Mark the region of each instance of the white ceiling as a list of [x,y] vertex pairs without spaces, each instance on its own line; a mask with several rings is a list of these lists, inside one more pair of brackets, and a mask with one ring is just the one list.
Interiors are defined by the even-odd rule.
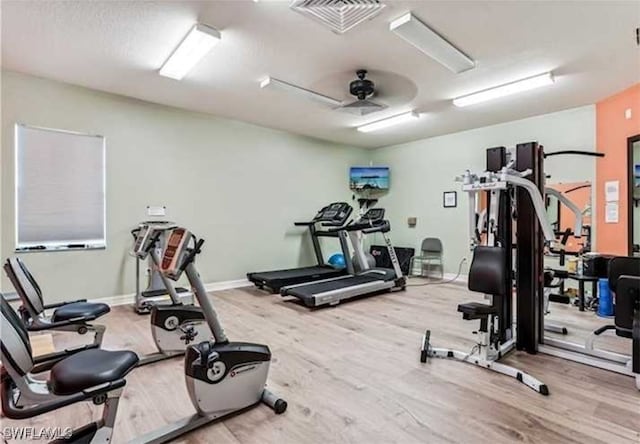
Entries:
[[[2,1],[2,62],[3,68],[187,109],[211,113],[318,138],[365,147],[379,147],[593,103],[640,80],[640,51],[635,42],[635,28],[640,25],[640,1],[410,1],[388,0],[382,14],[340,36],[288,8],[289,2],[272,0],[184,1]],[[259,81],[268,75],[341,99],[348,99],[348,82],[357,68],[368,68],[389,109],[366,117],[353,116],[283,92],[259,88]],[[455,75],[388,30],[388,22],[410,10],[478,62],[476,69]],[[220,29],[223,41],[180,82],[158,76],[157,70],[196,20]],[[550,70],[556,75],[556,85],[460,110],[450,103],[453,97]],[[366,134],[357,132],[353,126],[412,109],[426,114],[415,123]]]

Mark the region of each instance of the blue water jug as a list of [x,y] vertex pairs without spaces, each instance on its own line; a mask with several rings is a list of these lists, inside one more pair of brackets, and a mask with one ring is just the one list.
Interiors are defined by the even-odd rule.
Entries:
[[614,315],[614,311],[613,296],[609,287],[608,280],[603,278],[598,280],[598,291],[599,297],[597,315],[603,317],[610,317]]

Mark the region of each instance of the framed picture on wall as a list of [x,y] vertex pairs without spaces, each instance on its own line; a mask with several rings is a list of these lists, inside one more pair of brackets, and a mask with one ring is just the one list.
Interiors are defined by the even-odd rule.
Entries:
[[457,205],[457,192],[455,191],[450,191],[448,192],[444,192],[443,195],[443,207],[446,208],[455,208]]

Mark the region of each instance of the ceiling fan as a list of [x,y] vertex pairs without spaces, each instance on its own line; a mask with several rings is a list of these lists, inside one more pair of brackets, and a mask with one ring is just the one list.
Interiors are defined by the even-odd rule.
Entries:
[[362,116],[385,109],[386,105],[377,103],[370,100],[376,94],[375,85],[371,80],[365,78],[367,74],[367,70],[363,69],[356,70],[357,79],[350,82],[349,89],[351,95],[355,96],[358,100],[342,106],[337,109]]
[[262,81],[260,85],[263,88],[269,87],[310,99],[331,106],[335,109],[357,115],[362,116],[386,109],[387,105],[375,102],[371,100],[377,93],[374,82],[366,78],[367,70],[363,69],[356,70],[357,78],[349,83],[349,93],[357,99],[349,103],[311,90],[275,78],[269,77]]

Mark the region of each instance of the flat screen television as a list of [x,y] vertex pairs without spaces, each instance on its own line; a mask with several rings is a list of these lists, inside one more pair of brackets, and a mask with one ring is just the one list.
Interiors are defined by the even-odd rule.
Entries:
[[349,181],[351,190],[389,190],[389,167],[350,167],[350,177]]

